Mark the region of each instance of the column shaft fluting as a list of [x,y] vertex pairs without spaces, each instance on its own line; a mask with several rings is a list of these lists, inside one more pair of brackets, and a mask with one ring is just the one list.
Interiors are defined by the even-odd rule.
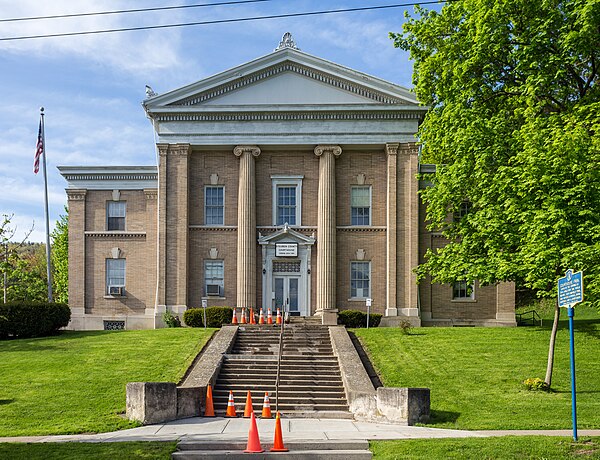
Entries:
[[237,307],[256,307],[256,212],[255,187],[255,157],[260,154],[260,148],[251,146],[239,146],[233,150],[236,156],[240,157],[239,174],[238,207],[237,252]]
[[317,259],[317,279],[316,308],[317,314],[326,310],[336,310],[336,209],[335,158],[341,154],[341,148],[337,146],[317,146],[314,153],[320,157],[319,166],[318,211],[317,236],[318,240]]

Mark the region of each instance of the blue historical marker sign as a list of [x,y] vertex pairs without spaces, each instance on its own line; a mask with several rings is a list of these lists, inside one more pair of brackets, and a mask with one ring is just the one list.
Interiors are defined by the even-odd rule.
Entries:
[[558,299],[559,307],[571,307],[583,301],[583,277],[581,271],[575,273],[570,269],[566,271],[566,276],[558,280]]

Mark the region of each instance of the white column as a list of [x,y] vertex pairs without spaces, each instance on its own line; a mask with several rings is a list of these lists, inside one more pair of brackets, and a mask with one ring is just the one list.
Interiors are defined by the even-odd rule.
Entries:
[[260,149],[256,146],[236,146],[233,153],[240,158],[239,174],[238,207],[237,252],[237,307],[256,307],[256,247],[257,243],[256,230],[255,174],[255,157],[260,156]]
[[335,160],[342,152],[341,147],[332,145],[319,145],[313,151],[319,158],[318,216],[317,231],[318,246],[317,251],[317,278],[316,315],[321,316],[323,324],[337,324],[336,293],[336,209]]

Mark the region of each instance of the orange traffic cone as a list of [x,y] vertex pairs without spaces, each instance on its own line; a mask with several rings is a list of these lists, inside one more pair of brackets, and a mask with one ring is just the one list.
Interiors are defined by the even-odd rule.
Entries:
[[275,452],[286,452],[289,450],[284,447],[282,436],[282,433],[280,417],[280,413],[277,411],[276,418],[275,429],[274,444],[270,451]]
[[272,313],[271,308],[268,308],[267,312],[267,324],[271,325],[272,323],[273,325]]
[[280,308],[277,308],[276,324],[279,325],[282,323],[281,313]]
[[263,309],[261,307],[260,312],[259,319],[259,323],[260,325],[264,325],[265,323],[265,321],[263,313]]
[[262,414],[261,418],[272,418],[272,413],[271,413],[269,396],[268,392],[265,392]]
[[206,395],[205,408],[204,417],[215,417],[215,416],[213,401],[211,384],[207,385],[207,391]]
[[234,392],[230,391],[229,396],[226,414],[226,417],[237,417],[237,414],[235,408],[233,393]]
[[254,413],[252,412],[251,416],[249,433],[248,434],[248,440],[246,450],[243,451],[246,453],[259,453],[264,452],[260,443],[259,437],[256,420]]
[[243,418],[250,418],[253,412],[253,407],[251,395],[251,391],[249,390],[248,389],[244,414]]
[[246,324],[247,323],[246,316],[246,310],[244,306],[241,311],[241,319],[240,323],[242,324]]
[[239,324],[238,323],[238,321],[236,313],[236,309],[234,308],[233,307],[232,323],[230,324],[235,325]]
[[254,310],[251,306],[250,311],[250,319],[249,323],[252,324],[256,324],[256,319],[254,314]]

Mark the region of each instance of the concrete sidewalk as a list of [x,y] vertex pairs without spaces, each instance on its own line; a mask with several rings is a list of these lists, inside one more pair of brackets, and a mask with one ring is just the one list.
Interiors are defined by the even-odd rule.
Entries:
[[[518,430],[474,431],[443,429],[362,422],[350,420],[318,419],[297,418],[291,419],[281,418],[284,441],[345,440],[378,440],[432,438],[456,438],[516,435],[572,436],[572,430]],[[218,418],[192,418],[108,433],[94,434],[0,438],[0,442],[112,442],[135,441],[195,441],[199,440],[212,441],[247,441],[250,419],[237,418],[233,419],[217,417]],[[261,439],[273,439],[275,419],[257,419],[258,429]],[[600,436],[600,430],[578,430],[578,436]]]

